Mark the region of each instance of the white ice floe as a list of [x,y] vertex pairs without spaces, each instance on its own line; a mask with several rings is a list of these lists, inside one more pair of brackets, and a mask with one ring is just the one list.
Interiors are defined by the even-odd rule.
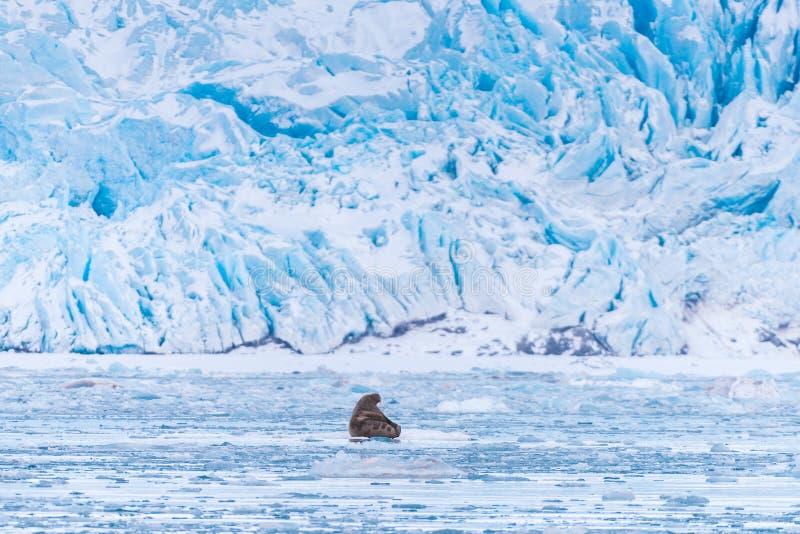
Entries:
[[384,478],[457,477],[464,473],[460,470],[450,466],[438,458],[427,456],[409,460],[395,458],[384,456],[369,456],[338,451],[335,456],[315,463],[310,470],[310,474],[321,477],[342,478]]
[[686,495],[676,495],[678,496],[665,495],[661,496],[662,500],[666,501],[666,505],[678,507],[706,507],[709,503],[709,499],[703,496],[691,494]]
[[441,401],[433,410],[440,413],[449,413],[453,414],[464,413],[507,413],[512,411],[502,400],[489,397],[477,397],[466,399],[461,401],[453,400]]
[[618,490],[614,491],[610,491],[603,494],[602,499],[604,501],[631,501],[635,500],[635,496],[633,492],[629,490]]
[[781,397],[774,379],[769,377],[756,378],[742,377],[719,377],[707,388],[710,394],[725,397],[734,400],[761,399],[766,400],[775,400]]

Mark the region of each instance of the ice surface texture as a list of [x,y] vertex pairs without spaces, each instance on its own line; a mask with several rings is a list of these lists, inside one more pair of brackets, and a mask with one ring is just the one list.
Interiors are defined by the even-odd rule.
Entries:
[[102,2],[17,0],[0,6],[0,348],[39,351],[219,351],[276,338],[303,352],[322,352],[363,335],[388,335],[454,309],[502,314],[519,323],[521,351],[639,354],[721,349],[747,351],[760,344],[793,350],[797,343],[800,151],[800,7],[797,0],[603,0],[575,2],[502,0],[338,1],[298,0],[125,0]]
[[[343,373],[328,369],[280,373],[266,372],[271,362],[260,357],[262,371],[241,372],[227,355],[224,370],[192,369],[155,370],[164,361],[176,366],[181,357],[149,358],[92,355],[48,358],[6,355],[0,363],[0,520],[4,532],[429,532],[547,532],[548,527],[566,532],[793,532],[800,530],[800,440],[800,377],[796,358],[789,374],[744,373],[738,376],[661,374],[650,370],[664,358],[644,358],[647,370],[602,368],[603,360],[557,361],[569,370],[543,373],[474,368],[464,372]],[[383,393],[403,431],[400,441],[351,443],[346,429],[351,408],[360,396],[353,387],[367,382]],[[771,380],[778,398],[733,398],[717,386],[725,381]],[[509,408],[489,416],[466,410],[442,413],[434,407],[445,401],[467,402],[473,396],[496,399]],[[676,369],[719,370],[696,358],[673,359]],[[53,368],[17,369],[5,367],[20,360],[46,362]],[[342,349],[325,360],[342,367],[352,356]],[[492,366],[497,360],[486,356],[479,365]],[[207,356],[189,364],[218,362]],[[540,358],[518,355],[517,363]]]

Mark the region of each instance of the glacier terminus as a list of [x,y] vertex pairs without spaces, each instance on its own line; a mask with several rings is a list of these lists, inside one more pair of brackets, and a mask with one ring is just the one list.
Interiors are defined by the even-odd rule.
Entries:
[[503,316],[514,323],[521,352],[539,353],[643,355],[722,351],[747,355],[764,348],[796,354],[800,336],[798,165],[800,125],[800,7],[796,0],[540,0],[321,1],[317,0],[118,0],[104,2],[13,0],[0,4],[0,342],[4,350],[100,353],[221,352],[278,340],[301,353],[322,353],[363,336],[390,336],[458,310]]

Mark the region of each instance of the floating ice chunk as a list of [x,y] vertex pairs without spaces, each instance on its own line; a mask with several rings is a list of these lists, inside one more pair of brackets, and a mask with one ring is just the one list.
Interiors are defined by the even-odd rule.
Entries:
[[239,506],[231,508],[231,513],[235,515],[257,515],[263,513],[264,509],[261,507],[253,505],[249,505],[245,506]]
[[248,476],[238,481],[237,483],[242,486],[260,487],[271,486],[275,486],[278,484],[262,479]]
[[629,490],[614,490],[603,494],[602,499],[604,501],[631,501],[635,500],[635,496],[633,492]]
[[733,400],[752,399],[779,399],[780,397],[775,380],[768,377],[758,378],[738,377],[740,378],[728,377],[718,377],[707,389],[710,394],[729,398]]
[[370,457],[353,455],[340,450],[335,456],[315,463],[310,470],[310,474],[315,476],[337,478],[396,478],[439,477],[455,477],[463,475],[462,471],[450,466],[438,458],[426,457],[408,460],[379,456]]
[[709,394],[724,397],[728,397],[732,385],[737,379],[733,377],[717,377],[713,382],[713,383],[706,388]]
[[732,451],[726,444],[722,443],[714,443],[710,449],[710,452],[716,453],[727,452],[732,452]]
[[440,413],[506,413],[511,412],[510,408],[500,400],[489,397],[478,397],[459,401],[450,400],[440,402],[433,410]]
[[710,503],[708,499],[702,496],[696,495],[672,496],[662,496],[662,499],[666,501],[667,504],[675,506],[680,506],[689,507],[696,506],[703,507]]
[[108,366],[108,374],[112,376],[123,376],[132,374],[133,371],[124,365],[119,362],[114,362]]
[[775,382],[772,378],[761,379],[741,378],[732,384],[729,397],[735,399],[778,399],[780,396]]

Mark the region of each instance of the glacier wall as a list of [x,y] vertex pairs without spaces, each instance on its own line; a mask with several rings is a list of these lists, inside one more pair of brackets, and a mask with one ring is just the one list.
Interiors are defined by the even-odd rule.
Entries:
[[137,352],[221,351],[277,339],[302,352],[322,352],[364,335],[389,335],[455,309],[500,314],[519,325],[521,351],[631,354],[758,350],[762,343],[793,349],[800,343],[800,232],[800,95],[800,2],[796,0],[392,0],[118,0],[94,3],[75,0],[13,0],[0,5],[0,348],[32,351]]

